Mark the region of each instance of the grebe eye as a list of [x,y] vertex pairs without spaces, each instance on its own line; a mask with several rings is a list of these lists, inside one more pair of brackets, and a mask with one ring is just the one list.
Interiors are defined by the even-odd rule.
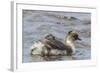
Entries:
[[78,35],[73,35],[73,36],[75,39],[75,41],[78,37]]

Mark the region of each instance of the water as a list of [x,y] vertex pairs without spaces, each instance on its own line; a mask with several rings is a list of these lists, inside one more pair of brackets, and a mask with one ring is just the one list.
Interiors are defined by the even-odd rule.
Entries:
[[[23,50],[22,54],[23,60],[24,63],[31,62],[49,61],[56,61],[60,60],[58,61],[67,60],[81,60],[90,59],[91,57],[91,44],[90,46],[91,40],[91,14],[89,13],[83,13],[67,12],[60,12],[44,11],[27,10],[23,10],[23,32],[22,30],[23,34]],[[72,57],[66,56],[55,56],[57,57],[53,56],[49,58],[49,59],[45,57],[45,58],[38,56],[31,56],[30,53],[30,47],[32,46],[33,42],[38,41],[38,40],[43,38],[44,37],[48,34],[51,33],[62,41],[65,42],[65,38],[68,31],[69,31],[72,30],[78,32],[80,37],[83,40],[81,41],[76,41],[75,43],[76,51],[75,55],[71,56]]]

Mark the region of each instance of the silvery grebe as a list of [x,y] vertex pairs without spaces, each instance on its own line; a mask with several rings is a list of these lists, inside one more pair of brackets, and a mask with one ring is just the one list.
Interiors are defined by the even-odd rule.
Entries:
[[50,55],[48,56],[52,55],[50,56],[57,55],[65,55],[70,56],[75,53],[74,41],[77,40],[81,40],[76,32],[70,31],[69,31],[67,36],[66,39],[66,44],[65,44],[62,42],[56,39],[56,37],[51,34],[48,35],[41,40],[37,42],[34,43],[31,48],[31,55],[38,55],[45,56]]

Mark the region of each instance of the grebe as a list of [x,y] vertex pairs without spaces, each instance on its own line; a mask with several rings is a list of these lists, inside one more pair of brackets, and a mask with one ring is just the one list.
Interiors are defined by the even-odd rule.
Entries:
[[31,55],[35,55],[46,56],[50,56],[61,55],[65,55],[70,56],[75,53],[75,50],[74,41],[79,40],[81,40],[76,32],[70,31],[69,31],[67,36],[66,39],[66,44],[58,40],[57,39],[56,37],[51,34],[48,35],[42,39],[37,42],[34,43],[31,48]]

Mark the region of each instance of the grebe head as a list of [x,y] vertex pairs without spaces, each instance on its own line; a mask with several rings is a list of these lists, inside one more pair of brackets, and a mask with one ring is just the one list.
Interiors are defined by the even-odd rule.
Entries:
[[78,33],[71,31],[69,31],[67,36],[67,40],[72,41],[73,42],[77,40],[81,40],[79,37]]

